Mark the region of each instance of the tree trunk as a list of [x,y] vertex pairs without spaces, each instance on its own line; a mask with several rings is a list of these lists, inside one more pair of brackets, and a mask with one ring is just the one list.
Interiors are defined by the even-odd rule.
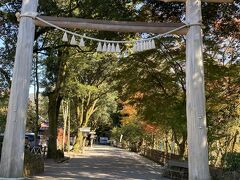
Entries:
[[83,137],[82,149],[82,153],[86,152],[85,151],[86,141],[86,137]]
[[67,125],[68,111],[68,102],[64,103],[62,103],[62,107],[63,117],[64,122],[63,133],[62,148],[64,152],[65,149],[65,143],[66,131]]
[[[95,99],[92,103],[92,104],[90,103],[91,99],[91,93],[89,92],[86,100],[83,98],[78,98],[78,101],[75,101],[76,111],[76,116],[79,121],[78,122],[78,127],[79,127],[77,136],[75,145],[74,146],[74,151],[77,152],[83,151],[84,147],[84,143],[85,139],[83,136],[82,132],[80,132],[80,128],[83,128],[87,126],[90,119],[90,118],[97,109],[96,105],[98,101],[98,99]],[[82,103],[79,103],[80,102]]]
[[237,130],[234,136],[232,145],[231,150],[231,152],[233,152],[235,147],[236,141],[237,143],[237,138],[239,134],[239,130],[238,132]]
[[60,106],[62,98],[55,92],[54,92],[49,95],[48,116],[49,120],[49,135],[48,150],[47,157],[50,158],[56,158],[57,150],[57,130],[58,118]]
[[154,149],[155,141],[155,136],[153,132],[152,135],[152,139],[151,146],[152,144],[152,149]]
[[76,139],[74,146],[74,152],[78,153],[81,152],[83,143],[83,135],[81,131],[80,132],[80,128],[82,125],[83,119],[84,113],[83,115],[84,105],[83,107],[84,101],[82,101],[81,106],[78,101],[80,100],[77,98],[76,98],[74,103],[76,110],[76,117],[78,124],[78,129]]
[[183,136],[183,138],[180,144],[179,145],[179,155],[182,157],[184,157],[184,155],[186,147],[186,143],[187,139],[186,136]]
[[34,125],[35,141],[35,145],[37,145],[38,134],[39,128],[39,123],[38,125],[39,121],[39,85],[38,70],[38,53],[36,54],[35,63],[35,78],[36,86],[35,99],[34,97],[35,103],[36,108],[35,110],[36,114],[35,127]]
[[[56,158],[57,148],[57,140],[56,142],[57,137],[57,133],[58,117],[62,98],[60,95],[61,90],[65,77],[66,66],[66,62],[61,50],[58,50],[58,58],[59,56],[58,65],[58,71],[57,75],[56,86],[54,90],[48,94],[49,102],[48,108],[49,124],[49,136],[48,149],[48,153],[47,157],[50,158]],[[66,56],[68,55],[68,52],[65,52]]]
[[65,144],[66,132],[67,119],[64,118],[64,123],[63,130],[63,134],[62,145],[62,149],[64,152],[65,148]]
[[165,131],[165,147],[164,151],[165,157],[164,163],[166,163],[168,156],[168,133],[169,132]]
[[174,140],[178,147],[179,151],[178,152],[181,157],[184,157],[185,150],[186,148],[187,134],[184,132],[182,132],[182,140],[180,143],[179,140],[178,141],[177,136],[174,130],[172,130],[173,134],[173,136]]
[[70,105],[69,103],[69,107],[68,118],[68,131],[67,136],[68,134],[67,143],[67,150],[69,153],[70,149],[70,116],[71,118],[70,113]]
[[80,132],[80,127],[78,130],[76,141],[74,145],[74,152],[78,153],[82,151],[83,145],[83,135],[81,131]]

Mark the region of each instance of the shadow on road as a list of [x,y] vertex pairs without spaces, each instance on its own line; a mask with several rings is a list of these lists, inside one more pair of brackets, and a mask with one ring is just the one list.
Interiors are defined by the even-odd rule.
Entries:
[[161,176],[162,168],[159,166],[134,153],[128,152],[124,150],[115,148],[108,146],[96,146],[92,149],[86,150],[86,154],[76,156],[72,158],[67,162],[62,163],[58,163],[51,161],[47,161],[45,164],[45,170],[44,174],[30,178],[33,179],[79,179],[83,180],[94,179],[113,180],[120,179],[138,180],[149,179],[163,179]]

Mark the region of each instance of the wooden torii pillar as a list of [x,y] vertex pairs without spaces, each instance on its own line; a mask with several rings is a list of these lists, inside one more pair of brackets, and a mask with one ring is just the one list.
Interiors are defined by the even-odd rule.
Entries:
[[[201,0],[165,0],[165,2],[186,2],[186,20],[188,24],[196,24],[190,27],[187,36],[186,64],[187,98],[187,117],[188,135],[189,157],[189,179],[194,180],[206,180],[210,179],[208,160],[207,133],[206,126],[205,98],[204,85],[204,74],[202,50],[201,14]],[[35,24],[41,26],[48,26],[39,21],[25,15],[21,19],[19,29],[17,46],[14,67],[11,91],[8,109],[7,121],[4,138],[2,151],[2,155],[0,167],[0,177],[9,178],[21,178],[23,170],[24,150],[25,133],[26,115],[30,82],[32,59],[32,54],[34,38]],[[83,28],[110,31],[133,32],[147,32],[162,33],[167,32],[183,25],[184,24],[164,23],[145,23],[127,22],[88,20],[72,18],[42,17],[41,18],[59,26],[67,28]],[[30,15],[36,13],[38,0],[23,0],[21,13]],[[232,0],[202,0],[205,2],[232,2]],[[174,34],[185,34],[186,29],[182,29]]]
[[[5,178],[18,178],[22,177],[23,172],[24,150],[25,137],[26,115],[28,101],[30,81],[31,76],[32,60],[33,46],[35,29],[35,25],[32,18],[26,17],[22,17],[19,27],[17,45],[14,65],[12,82],[9,102],[8,107],[7,121],[5,131],[1,157],[0,172],[0,179]],[[34,13],[37,13],[38,0],[23,0],[21,13],[25,13],[29,12]]]
[[187,131],[188,153],[188,160],[189,180],[210,180],[209,164],[208,159],[208,154],[207,131],[206,120],[205,99],[204,76],[203,56],[202,37],[202,32],[201,25],[202,21],[201,8],[201,0],[186,0],[186,23],[191,24],[200,24],[195,26],[190,26],[189,30],[187,34],[186,43],[186,101],[187,123]]
[[[206,117],[205,99],[204,76],[203,54],[202,33],[201,25],[202,23],[201,0],[169,0],[165,0],[165,2],[186,2],[186,23],[195,26],[190,26],[187,34],[186,41],[186,95],[187,127],[188,156],[188,160],[189,180],[209,180],[211,179],[209,170],[208,153],[207,132]],[[232,2],[232,0],[202,0],[204,2],[220,3],[227,2]]]

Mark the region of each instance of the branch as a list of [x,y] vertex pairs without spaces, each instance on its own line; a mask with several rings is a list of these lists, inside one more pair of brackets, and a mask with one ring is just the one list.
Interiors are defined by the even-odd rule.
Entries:
[[8,83],[8,86],[10,89],[11,85],[11,80],[8,73],[4,70],[1,68],[0,69],[0,73],[3,75],[5,79]]

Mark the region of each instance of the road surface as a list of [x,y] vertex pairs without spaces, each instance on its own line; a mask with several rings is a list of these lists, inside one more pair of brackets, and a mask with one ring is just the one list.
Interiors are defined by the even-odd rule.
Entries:
[[62,163],[58,163],[53,161],[46,161],[45,166],[45,172],[37,176],[28,179],[63,179],[69,180],[73,179],[88,180],[96,179],[98,180],[102,179],[103,180],[167,180],[161,177],[162,167],[143,157],[135,153],[120,149],[108,146],[96,146],[91,149],[87,149],[85,155],[78,155],[72,156],[70,160]]

